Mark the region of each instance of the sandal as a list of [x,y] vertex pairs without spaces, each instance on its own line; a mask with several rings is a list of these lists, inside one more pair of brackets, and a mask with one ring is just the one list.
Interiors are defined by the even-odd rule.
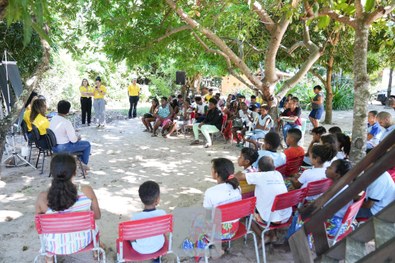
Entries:
[[198,145],[201,143],[197,140],[193,141],[190,145]]
[[204,148],[208,148],[212,145],[210,144],[208,144],[208,143],[204,145]]

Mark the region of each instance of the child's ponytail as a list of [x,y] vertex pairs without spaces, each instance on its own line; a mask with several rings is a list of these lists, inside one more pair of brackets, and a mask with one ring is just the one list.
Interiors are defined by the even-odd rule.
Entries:
[[228,159],[224,158],[216,158],[211,161],[213,170],[215,171],[222,180],[222,181],[231,185],[232,185],[233,189],[237,189],[239,185],[239,184],[238,180],[234,177],[234,166],[232,162]]

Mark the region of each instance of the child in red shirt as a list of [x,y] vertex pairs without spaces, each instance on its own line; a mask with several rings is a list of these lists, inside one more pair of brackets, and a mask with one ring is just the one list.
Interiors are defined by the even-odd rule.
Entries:
[[289,160],[297,158],[301,156],[304,156],[305,153],[303,147],[299,146],[298,143],[302,137],[302,133],[299,129],[293,128],[289,130],[288,131],[286,139],[286,144],[290,146],[288,148],[284,150],[284,154],[286,155],[286,161],[288,162]]

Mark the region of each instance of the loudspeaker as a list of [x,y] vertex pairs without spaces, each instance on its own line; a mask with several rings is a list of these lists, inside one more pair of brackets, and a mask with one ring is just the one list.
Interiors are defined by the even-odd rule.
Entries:
[[176,74],[176,84],[179,85],[185,85],[186,80],[186,76],[185,71],[177,71]]

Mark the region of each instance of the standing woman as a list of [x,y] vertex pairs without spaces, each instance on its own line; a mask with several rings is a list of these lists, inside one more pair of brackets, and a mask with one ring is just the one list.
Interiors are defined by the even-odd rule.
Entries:
[[128,114],[128,117],[129,119],[138,117],[137,116],[137,104],[139,100],[140,92],[141,88],[140,87],[137,83],[137,77],[133,75],[132,82],[128,87],[128,93],[129,97],[130,107]]
[[314,127],[312,128],[315,128],[319,126],[319,122],[324,111],[323,100],[324,102],[324,96],[322,92],[321,93],[322,88],[320,85],[316,85],[313,89],[314,93],[316,94],[314,98],[311,99],[312,109],[311,113],[309,114],[309,118]]
[[93,93],[94,99],[94,105],[93,103],[94,108],[96,121],[98,122],[98,128],[103,127],[104,127],[105,121],[105,104],[104,95],[105,97],[107,91],[105,85],[104,87],[101,83],[101,78],[98,76],[95,81],[95,88]]
[[[35,214],[51,214],[89,211],[93,211],[95,219],[101,219],[101,211],[95,194],[91,186],[85,185],[78,185],[74,184],[73,179],[76,173],[76,161],[74,157],[68,154],[57,154],[51,159],[50,169],[53,179],[50,187],[47,191],[39,193],[35,206]],[[71,254],[81,250],[90,244],[93,238],[88,231],[82,231],[78,232],[57,234],[48,234],[45,239],[46,252],[58,254]],[[47,254],[46,258],[46,262],[53,262],[53,257]],[[96,226],[95,234],[99,233]]]
[[49,120],[47,119],[46,114],[47,108],[45,99],[36,99],[33,103],[30,116],[30,122],[37,127],[38,130],[40,135],[40,139],[39,139],[38,143],[40,147],[46,148],[47,144],[45,136],[47,128],[49,128],[50,124]]
[[89,84],[87,79],[83,79],[82,82],[80,89],[81,99],[80,97],[81,107],[81,111],[82,117],[81,115],[82,121],[82,125],[84,125],[87,119],[87,125],[90,126],[91,120],[92,99],[93,93],[93,89]]

